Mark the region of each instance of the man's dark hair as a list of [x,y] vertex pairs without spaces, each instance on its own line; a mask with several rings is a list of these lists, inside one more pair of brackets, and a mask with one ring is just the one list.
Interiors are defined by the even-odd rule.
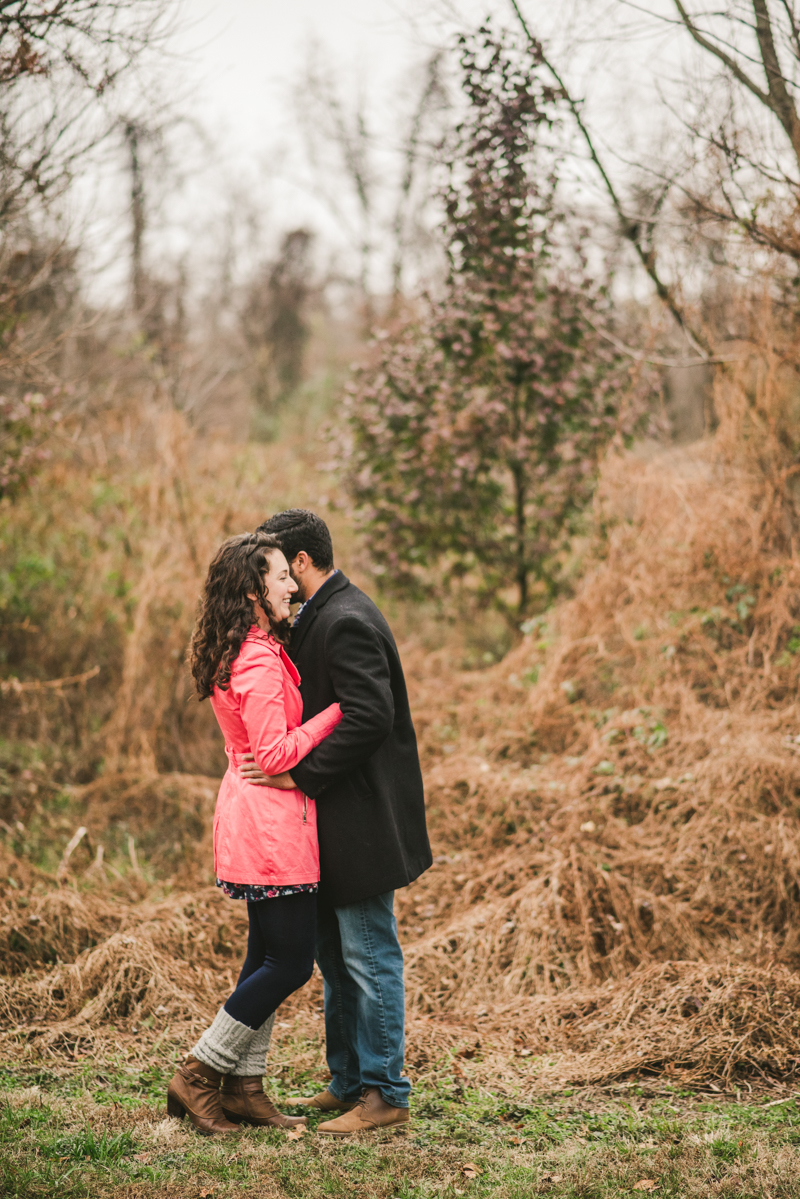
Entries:
[[301,551],[305,551],[316,568],[321,571],[329,571],[333,569],[333,548],[329,529],[323,520],[312,511],[296,508],[292,508],[273,515],[258,527],[257,532],[270,534],[277,539],[290,565]]

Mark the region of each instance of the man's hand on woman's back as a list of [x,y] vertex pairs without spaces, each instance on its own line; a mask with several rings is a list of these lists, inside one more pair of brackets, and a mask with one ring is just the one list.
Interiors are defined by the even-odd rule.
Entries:
[[254,785],[271,787],[279,789],[295,789],[296,785],[288,771],[274,776],[267,776],[257,764],[252,754],[244,754],[239,767],[239,774],[249,783]]

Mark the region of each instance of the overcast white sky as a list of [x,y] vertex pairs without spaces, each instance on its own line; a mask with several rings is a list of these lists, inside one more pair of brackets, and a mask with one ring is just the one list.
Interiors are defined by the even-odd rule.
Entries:
[[[490,12],[509,27],[517,25],[509,0],[181,0],[182,15],[174,45],[185,58],[186,77],[195,80],[192,107],[212,130],[227,133],[231,153],[243,159],[273,146],[290,124],[287,99],[312,39],[329,51],[332,65],[344,76],[359,78],[386,96],[413,63],[419,63],[433,47],[450,44],[456,28],[473,27]],[[601,90],[612,84],[617,113],[634,126],[653,97],[652,86],[658,74],[662,86],[675,59],[676,30],[659,26],[622,0],[521,0],[521,6],[534,32],[548,42],[565,74],[584,83],[602,76]],[[671,0],[652,0],[651,7],[670,16]],[[626,92],[640,101],[625,107]]]
[[[456,27],[473,27],[491,10],[507,25],[515,23],[509,0],[182,0],[181,16],[173,41],[175,56],[166,81],[185,97],[178,107],[211,135],[206,144],[187,127],[177,154],[186,170],[179,186],[180,170],[149,181],[152,207],[164,224],[161,234],[151,225],[151,251],[158,242],[171,253],[191,252],[204,238],[215,237],[232,191],[243,195],[275,235],[304,223],[336,242],[334,222],[324,196],[314,195],[303,159],[292,95],[312,41],[319,45],[345,89],[362,87],[369,97],[373,127],[389,149],[399,128],[402,84],[415,64],[421,64],[435,46],[450,45]],[[611,165],[623,173],[625,154],[662,137],[663,108],[656,104],[655,84],[667,85],[672,63],[677,74],[674,31],[656,28],[619,0],[523,0],[522,7],[534,31],[549,42],[561,67],[580,96],[587,96],[594,129],[621,157]],[[106,278],[124,280],[126,209],[124,154],[120,154],[117,184],[99,207],[111,217],[120,249],[111,250],[115,237],[104,234],[99,239],[118,266]],[[666,12],[672,0],[652,0]]]
[[245,154],[258,146],[266,148],[286,124],[286,104],[294,76],[312,38],[330,48],[333,58],[345,69],[360,70],[383,79],[399,75],[419,50],[420,36],[415,34],[411,18],[417,0],[183,0],[182,29],[175,42],[187,56],[193,77],[198,80],[196,93],[201,115],[212,128],[225,129],[234,138],[238,152]]
[[[345,87],[359,81],[386,99],[412,63],[421,61],[427,45],[423,28],[437,37],[433,22],[414,18],[425,7],[417,0],[182,0],[172,44],[172,59],[161,73],[160,94],[177,97],[176,110],[188,117],[172,137],[171,168],[156,160],[146,178],[150,253],[176,255],[192,250],[212,231],[233,191],[243,193],[275,232],[306,223],[336,237],[326,205],[313,195],[302,173],[302,160],[291,93],[313,40],[322,47]],[[76,212],[90,211],[89,258],[98,264],[97,287],[114,292],[125,284],[128,188],[124,147],[111,148],[99,177],[79,181]],[[196,133],[200,129],[209,135],[207,141]]]

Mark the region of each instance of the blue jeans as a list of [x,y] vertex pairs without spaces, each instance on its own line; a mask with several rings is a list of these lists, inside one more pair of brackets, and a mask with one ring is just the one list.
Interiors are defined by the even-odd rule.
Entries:
[[317,959],[324,981],[327,1060],[332,1077],[328,1088],[337,1099],[356,1100],[366,1088],[378,1088],[389,1106],[408,1107],[411,1083],[402,1073],[404,1058],[404,993],[403,960],[393,909],[394,891],[352,904],[335,908],[319,901],[317,931]]

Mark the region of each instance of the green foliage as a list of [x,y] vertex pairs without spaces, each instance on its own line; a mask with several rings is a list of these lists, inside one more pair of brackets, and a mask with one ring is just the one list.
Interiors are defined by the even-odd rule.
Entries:
[[23,678],[52,677],[80,672],[97,663],[104,669],[110,661],[118,662],[122,653],[121,636],[131,609],[126,597],[139,564],[132,561],[129,540],[140,519],[131,501],[124,508],[112,488],[85,476],[58,480],[45,475],[17,504],[0,506],[0,661],[6,670]]
[[42,444],[62,417],[41,393],[28,393],[16,400],[0,395],[0,497],[14,497],[23,489],[41,464],[50,455]]
[[727,1137],[721,1137],[713,1140],[711,1148],[715,1158],[723,1162],[732,1162],[736,1161],[743,1156],[744,1141],[737,1141]]
[[[635,1195],[641,1179],[653,1180],[655,1193],[691,1199],[712,1193],[748,1197],[762,1194],[788,1199],[800,1197],[795,1148],[800,1130],[800,1107],[793,1097],[776,1106],[761,1098],[747,1105],[719,1095],[712,1103],[686,1090],[633,1079],[617,1096],[574,1088],[539,1096],[505,1076],[496,1093],[463,1077],[472,1068],[467,1059],[450,1053],[430,1064],[425,1077],[415,1084],[412,1122],[405,1134],[331,1143],[315,1134],[322,1114],[311,1114],[307,1134],[293,1143],[278,1129],[247,1129],[237,1141],[189,1135],[168,1148],[159,1134],[163,1119],[163,1090],[170,1072],[165,1062],[158,1095],[135,1071],[121,1067],[113,1078],[115,1093],[130,1100],[123,1106],[100,1097],[93,1069],[34,1075],[10,1072],[1,1080],[5,1095],[36,1082],[40,1091],[35,1100],[0,1105],[0,1193],[20,1199],[41,1199],[54,1193],[70,1197],[200,1193],[251,1199],[263,1194],[266,1179],[275,1194],[291,1199],[419,1199],[460,1194],[515,1199],[546,1193],[556,1199]],[[306,1065],[281,1071],[271,1081],[271,1091],[282,1108],[288,1095],[309,1089],[319,1080]],[[286,1048],[287,1060],[304,1060],[310,1044],[304,1040]],[[103,1102],[102,1129],[89,1125],[99,1123],[94,1103]],[[124,1127],[136,1118],[136,1141]]]
[[662,748],[668,743],[668,732],[662,721],[656,720],[648,723],[648,725],[636,726],[633,730],[633,737],[648,749],[657,749]]
[[800,625],[794,625],[791,630],[791,634],[787,639],[781,653],[776,660],[776,666],[783,667],[790,665],[794,657],[800,650]]
[[591,495],[598,456],[616,430],[630,432],[636,422],[632,407],[622,421],[619,406],[628,375],[605,330],[611,318],[606,282],[593,277],[568,230],[567,214],[558,197],[558,161],[547,140],[559,116],[559,99],[508,39],[486,27],[461,42],[461,82],[468,107],[449,166],[444,233],[451,265],[443,297],[427,304],[419,318],[395,334],[378,340],[375,362],[358,376],[350,390],[347,410],[351,437],[346,462],[348,488],[360,512],[376,571],[389,587],[419,596],[455,584],[482,600],[510,610],[512,593],[519,611],[546,602],[558,588],[559,561]]
[[130,1132],[124,1131],[111,1135],[106,1128],[99,1135],[89,1126],[78,1132],[57,1138],[47,1147],[48,1155],[62,1160],[69,1159],[80,1161],[87,1160],[95,1162],[115,1162],[130,1155],[136,1146]]

